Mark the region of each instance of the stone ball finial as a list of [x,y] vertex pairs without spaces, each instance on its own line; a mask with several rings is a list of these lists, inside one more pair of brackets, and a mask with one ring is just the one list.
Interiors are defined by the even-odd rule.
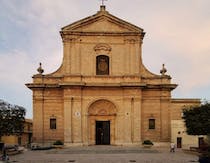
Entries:
[[161,74],[164,75],[166,74],[167,70],[165,67],[165,64],[162,64],[162,69],[160,71]]
[[42,63],[39,63],[39,68],[36,70],[40,73],[38,74],[42,74],[44,71],[44,69],[42,69]]

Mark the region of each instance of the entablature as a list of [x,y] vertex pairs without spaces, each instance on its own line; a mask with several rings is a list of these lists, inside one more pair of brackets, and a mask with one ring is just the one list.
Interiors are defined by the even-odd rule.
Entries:
[[124,88],[129,88],[133,87],[143,89],[143,90],[147,89],[164,90],[168,90],[170,91],[176,88],[178,86],[175,84],[158,84],[154,85],[150,84],[132,82],[126,83],[121,82],[119,83],[97,83],[91,82],[93,83],[77,82],[65,82],[67,83],[49,84],[36,84],[30,83],[26,84],[27,87],[33,90],[34,89],[54,88],[64,88],[69,87],[67,88],[76,87],[94,87],[109,88],[107,87]]

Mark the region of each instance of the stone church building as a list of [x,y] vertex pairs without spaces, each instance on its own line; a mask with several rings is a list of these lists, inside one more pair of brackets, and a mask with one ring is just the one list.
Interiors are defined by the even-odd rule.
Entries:
[[143,140],[148,139],[158,143],[165,142],[170,142],[172,137],[172,120],[181,120],[182,106],[189,105],[199,104],[200,101],[195,99],[172,99],[171,93],[178,85],[171,83],[171,77],[167,75],[164,65],[159,75],[152,73],[143,66],[142,57],[142,44],[145,33],[143,29],[138,27],[112,15],[102,5],[96,14],[73,23],[62,28],[60,33],[63,41],[63,62],[58,70],[50,74],[44,74],[41,65],[38,69],[39,73],[33,76],[33,82],[25,85],[33,91],[33,142],[42,143],[50,143],[60,139],[67,145],[130,145],[141,144]]

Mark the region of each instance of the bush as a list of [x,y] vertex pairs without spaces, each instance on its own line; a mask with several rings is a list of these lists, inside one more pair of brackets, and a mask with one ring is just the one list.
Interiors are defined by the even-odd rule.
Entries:
[[54,142],[53,145],[63,145],[63,142],[60,140],[58,140]]
[[205,151],[201,151],[201,155],[199,157],[199,162],[202,163],[209,163],[210,161],[210,146],[206,148]]
[[153,145],[153,142],[150,140],[144,140],[142,144],[145,145]]

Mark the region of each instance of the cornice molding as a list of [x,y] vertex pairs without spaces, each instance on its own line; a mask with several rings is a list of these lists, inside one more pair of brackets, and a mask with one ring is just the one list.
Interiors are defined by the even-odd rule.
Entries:
[[57,88],[74,87],[84,87],[82,88],[88,87],[99,87],[103,88],[110,87],[114,87],[118,88],[121,87],[132,88],[150,89],[157,89],[172,90],[176,88],[178,86],[175,84],[153,84],[137,83],[133,82],[135,83],[130,82],[124,83],[94,83],[76,82],[65,82],[67,83],[50,84],[44,83],[46,84],[39,83],[41,84],[35,83],[37,84],[30,83],[26,84],[27,87],[31,89],[42,88]]

